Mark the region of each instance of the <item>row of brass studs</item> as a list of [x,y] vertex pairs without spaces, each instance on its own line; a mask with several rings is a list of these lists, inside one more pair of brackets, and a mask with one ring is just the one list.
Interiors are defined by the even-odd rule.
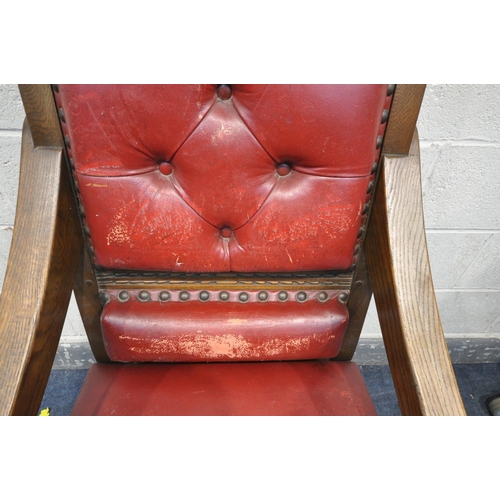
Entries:
[[[91,238],[86,216],[83,207],[81,196],[76,177],[74,159],[70,156],[71,148],[71,143],[68,135],[64,135],[64,141],[72,173],[73,183],[78,205],[79,213],[81,217],[82,226],[87,242],[90,255],[93,262],[95,258],[95,252]],[[66,124],[66,119],[62,107],[58,107],[58,115],[61,122],[61,129],[63,123]],[[53,91],[58,94],[59,90],[58,85],[52,85]]]
[[[142,302],[147,302],[151,300],[151,295],[149,291],[145,290],[141,290],[138,294],[138,299]],[[121,302],[127,302],[131,296],[130,292],[126,290],[122,290],[117,295],[117,299]],[[168,302],[171,298],[171,294],[167,291],[163,291],[158,294],[158,298],[160,302]],[[279,302],[285,302],[291,297],[288,291],[280,291],[277,295]],[[300,302],[305,302],[308,298],[307,292],[302,291],[298,291],[295,296],[296,300]],[[191,293],[185,290],[179,293],[179,301],[185,302],[191,299]],[[200,291],[197,298],[202,302],[207,302],[210,298],[210,293],[207,291]],[[240,292],[238,295],[238,301],[242,303],[248,302],[250,298],[249,292]],[[230,296],[228,291],[220,291],[218,294],[218,299],[223,302],[229,301]],[[257,295],[259,302],[266,302],[269,298],[269,293],[266,291],[260,291]],[[317,293],[317,299],[321,302],[326,302],[330,295],[325,291],[321,291]],[[338,295],[339,302],[343,304],[347,303],[348,297],[348,293],[342,292]]]
[[[361,248],[361,246],[366,229],[366,221],[365,225],[360,228],[357,238],[358,242],[355,247],[353,257],[357,256]],[[363,205],[362,216],[367,215],[369,211],[372,199],[372,197],[370,197],[369,201]],[[382,113],[381,120],[381,124],[385,124],[389,117],[389,109],[384,109]],[[387,97],[390,97],[394,93],[395,89],[395,84],[389,84],[387,91]],[[383,143],[384,136],[382,135],[377,136],[376,149],[380,149]],[[371,180],[368,185],[367,191],[367,195],[371,194],[374,188],[375,182]],[[373,175],[377,173],[378,163],[374,161],[370,174]]]

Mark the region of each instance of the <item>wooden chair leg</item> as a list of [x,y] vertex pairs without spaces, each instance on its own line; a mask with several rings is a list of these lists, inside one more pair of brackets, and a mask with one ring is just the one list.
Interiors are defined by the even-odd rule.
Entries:
[[102,305],[99,296],[97,281],[92,265],[89,253],[86,246],[82,254],[76,277],[74,288],[75,297],[93,354],[97,362],[109,362],[110,360],[105,348],[102,333],[100,320],[102,311]]
[[38,411],[55,355],[69,301],[82,246],[82,239],[62,149],[55,147],[35,147],[29,126],[24,122],[18,201],[12,243],[0,303],[0,371],[2,378],[0,389],[0,415],[34,415]]
[[349,319],[343,343],[340,351],[338,355],[335,359],[339,361],[346,361],[351,360],[355,352],[372,296],[372,289],[369,274],[367,268],[365,251],[361,249],[358,260],[358,264],[355,272],[353,278],[348,305]]
[[384,340],[401,410],[404,415],[466,415],[451,363],[438,312],[427,251],[420,184],[421,180],[418,135],[415,130],[409,156],[385,156],[373,208],[371,223],[367,233],[366,250],[370,275]]

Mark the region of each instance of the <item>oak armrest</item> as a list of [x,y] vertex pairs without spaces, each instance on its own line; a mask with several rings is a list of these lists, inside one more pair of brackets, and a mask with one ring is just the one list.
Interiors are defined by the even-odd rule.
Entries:
[[420,159],[418,135],[415,131],[408,156],[394,156],[388,155],[384,157],[366,241],[366,253],[372,285],[384,341],[397,394],[402,413],[406,415],[466,415],[453,370],[439,316],[432,279],[427,250],[422,202]]
[[32,415],[37,413],[51,369],[66,314],[82,246],[82,239],[66,166],[61,147],[34,147],[33,138],[26,120],[23,131],[18,199],[12,242],[0,302],[0,402],[0,415]]

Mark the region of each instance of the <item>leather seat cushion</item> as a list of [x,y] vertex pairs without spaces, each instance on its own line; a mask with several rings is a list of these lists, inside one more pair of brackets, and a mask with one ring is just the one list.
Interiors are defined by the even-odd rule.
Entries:
[[348,416],[367,415],[377,415],[362,376],[356,364],[351,362],[294,361],[290,362],[178,364],[94,364],[90,369],[72,413],[79,416],[102,415],[157,415],[164,416],[211,415],[215,416],[230,415],[305,415],[309,416],[330,415]]

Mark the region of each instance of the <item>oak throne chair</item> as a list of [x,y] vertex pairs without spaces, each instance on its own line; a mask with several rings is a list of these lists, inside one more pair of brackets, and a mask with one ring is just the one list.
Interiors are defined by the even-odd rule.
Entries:
[[428,262],[421,201],[419,149],[415,125],[424,91],[423,85],[20,85],[26,116],[23,134],[19,196],[11,251],[0,306],[0,413],[17,415],[36,414],[48,379],[72,290],[75,295],[95,358],[72,413],[76,415],[370,415],[376,413],[358,367],[352,360],[373,289],[387,353],[402,413],[410,415],[465,415],[441,327]]

